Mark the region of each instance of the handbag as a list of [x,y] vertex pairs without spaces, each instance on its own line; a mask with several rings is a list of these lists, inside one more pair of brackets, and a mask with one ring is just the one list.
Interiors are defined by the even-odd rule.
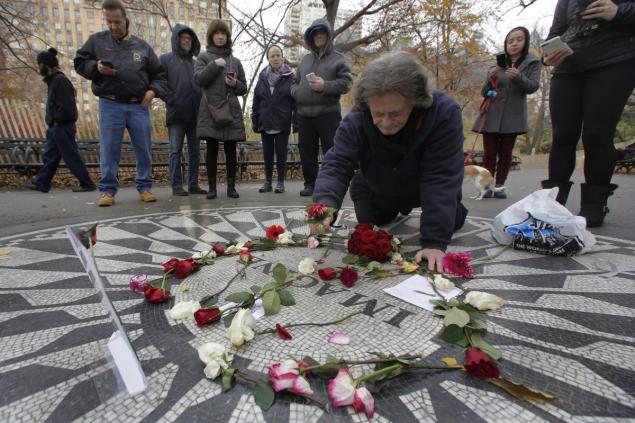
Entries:
[[[231,125],[234,120],[231,113],[229,97],[229,93],[227,93],[227,89],[225,88],[226,93],[225,98],[219,101],[214,104],[209,101],[207,105],[215,125],[218,128],[224,128]],[[230,64],[231,62],[231,54],[229,57]]]

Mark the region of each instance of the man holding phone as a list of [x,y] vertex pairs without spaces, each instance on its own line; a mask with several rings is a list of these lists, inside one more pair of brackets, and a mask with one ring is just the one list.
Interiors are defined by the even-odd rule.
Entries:
[[300,192],[300,196],[312,196],[319,167],[318,158],[320,142],[323,156],[333,145],[333,138],[341,120],[340,97],[350,89],[352,79],[350,69],[344,56],[333,49],[333,43],[332,32],[329,23],[324,19],[316,19],[305,32],[304,38],[311,51],[302,58],[291,87],[291,94],[296,100],[299,131],[299,148],[304,179],[304,189]]
[[558,36],[565,44],[553,50],[545,46],[542,63],[554,67],[549,98],[553,137],[549,161],[549,178],[541,183],[544,188],[559,187],[557,200],[565,205],[572,183],[569,179],[575,169],[576,149],[581,134],[585,155],[584,171],[585,183],[581,185],[581,205],[579,215],[585,217],[588,227],[601,226],[608,209],[607,204],[608,198],[619,187],[611,182],[616,160],[616,154],[613,137],[624,107],[635,86],[635,0],[559,0],[548,37],[549,42]]
[[141,202],[152,202],[157,200],[151,192],[152,155],[151,128],[149,108],[154,97],[163,97],[167,89],[165,72],[152,48],[145,41],[128,33],[129,23],[124,5],[118,0],[105,0],[102,5],[103,12],[108,30],[91,35],[84,45],[78,50],[74,62],[75,72],[92,81],[91,87],[94,94],[99,97],[100,153],[99,206],[111,206],[118,189],[118,170],[124,131],[128,129],[137,160],[136,185]]

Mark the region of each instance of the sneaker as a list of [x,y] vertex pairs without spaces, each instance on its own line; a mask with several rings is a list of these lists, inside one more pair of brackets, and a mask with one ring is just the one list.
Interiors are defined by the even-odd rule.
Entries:
[[207,191],[201,188],[200,186],[196,185],[195,186],[191,186],[188,190],[190,195],[191,194],[199,195],[203,195],[207,194]]
[[284,193],[285,191],[285,189],[284,182],[278,182],[275,188],[274,192],[277,193]]
[[[172,195],[175,196],[187,196],[189,195],[187,191],[185,191],[182,187],[178,186],[177,187],[173,187],[172,191]],[[143,200],[141,201],[145,201],[147,200]],[[154,201],[157,199],[153,200]]]
[[90,186],[83,186],[77,187],[72,189],[72,192],[77,192],[75,193],[84,192],[91,192],[96,190],[98,188],[94,185]]
[[501,190],[497,191],[494,192],[494,198],[501,199],[506,199],[507,197],[507,195],[505,189],[503,185],[496,185],[496,188],[502,188]]
[[35,184],[36,183],[32,183],[27,187],[31,190],[39,191],[43,193],[48,193],[49,190],[40,186]]
[[153,202],[157,201],[157,197],[149,191],[144,191],[139,193],[139,197],[142,202]]
[[99,208],[100,207],[108,207],[113,205],[114,203],[114,197],[112,194],[108,193],[101,193],[98,203]]
[[312,196],[314,188],[313,186],[305,186],[305,188],[304,189],[300,191],[300,196],[308,197]]
[[272,190],[272,186],[271,182],[267,181],[266,182],[265,181],[260,189],[259,187],[259,192],[262,193],[271,192]]
[[490,189],[486,189],[485,193],[482,198],[491,198],[493,197],[493,193]]

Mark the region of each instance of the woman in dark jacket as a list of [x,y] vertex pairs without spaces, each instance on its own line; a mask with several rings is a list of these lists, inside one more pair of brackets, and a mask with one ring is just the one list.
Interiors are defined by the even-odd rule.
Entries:
[[444,252],[454,232],[463,226],[467,213],[461,202],[463,173],[463,134],[462,115],[459,105],[447,95],[430,89],[425,69],[415,56],[405,52],[387,53],[368,64],[355,84],[354,93],[355,109],[346,115],[336,132],[333,146],[326,154],[315,185],[313,200],[339,209],[350,183],[350,196],[353,201],[358,222],[384,225],[401,213],[408,214],[412,208],[421,207],[420,230],[420,250],[416,255],[416,261],[426,260],[430,270],[442,272]]
[[581,206],[579,215],[585,217],[589,227],[601,226],[608,210],[607,201],[617,187],[611,181],[616,161],[616,152],[613,142],[614,133],[625,105],[635,86],[635,0],[558,0],[548,39],[558,36],[569,46],[544,55],[543,62],[554,67],[549,99],[553,133],[553,141],[549,161],[549,179],[542,182],[544,188],[559,187],[558,202],[565,204],[572,184],[569,180],[575,168],[575,152],[581,134],[585,154],[584,167],[585,183],[581,185]]
[[[240,197],[235,189],[236,161],[236,141],[245,140],[245,130],[241,108],[238,97],[247,94],[247,89],[245,75],[241,62],[232,56],[231,41],[231,33],[226,23],[220,20],[215,20],[210,23],[207,33],[207,50],[198,56],[194,69],[194,79],[196,84],[203,88],[203,95],[198,115],[197,133],[199,137],[207,142],[206,164],[209,187],[207,198],[212,199],[217,197],[216,184],[217,162],[219,142],[223,141],[226,160],[227,178],[227,196],[233,198]],[[231,124],[223,126],[216,123],[210,112],[209,105],[219,105],[225,98],[229,100],[230,111],[233,120]]]
[[[507,67],[503,68],[497,65],[489,71],[481,92],[486,101],[484,105],[488,106],[477,119],[472,130],[483,134],[484,146],[484,166],[496,178],[496,185],[499,189],[493,194],[495,198],[507,198],[504,186],[512,161],[512,153],[516,140],[517,135],[527,133],[527,95],[537,91],[540,80],[541,64],[538,58],[529,54],[530,38],[529,31],[523,27],[518,27],[511,30],[505,38],[504,48]],[[483,196],[487,198],[493,196],[490,190]]]
[[282,50],[278,45],[271,45],[267,51],[268,66],[261,71],[254,93],[251,118],[253,131],[261,133],[265,166],[265,173],[266,181],[258,191],[262,193],[272,191],[272,182],[274,151],[277,165],[277,184],[275,190],[276,194],[285,192],[284,182],[289,134],[293,115],[295,108],[295,103],[290,90],[293,79],[293,70],[284,62]]

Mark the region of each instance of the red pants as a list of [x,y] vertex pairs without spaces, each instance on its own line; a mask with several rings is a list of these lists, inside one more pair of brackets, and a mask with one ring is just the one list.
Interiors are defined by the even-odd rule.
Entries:
[[504,185],[511,166],[512,158],[512,153],[516,140],[517,134],[483,133],[484,145],[484,153],[483,166],[495,177],[497,185]]

